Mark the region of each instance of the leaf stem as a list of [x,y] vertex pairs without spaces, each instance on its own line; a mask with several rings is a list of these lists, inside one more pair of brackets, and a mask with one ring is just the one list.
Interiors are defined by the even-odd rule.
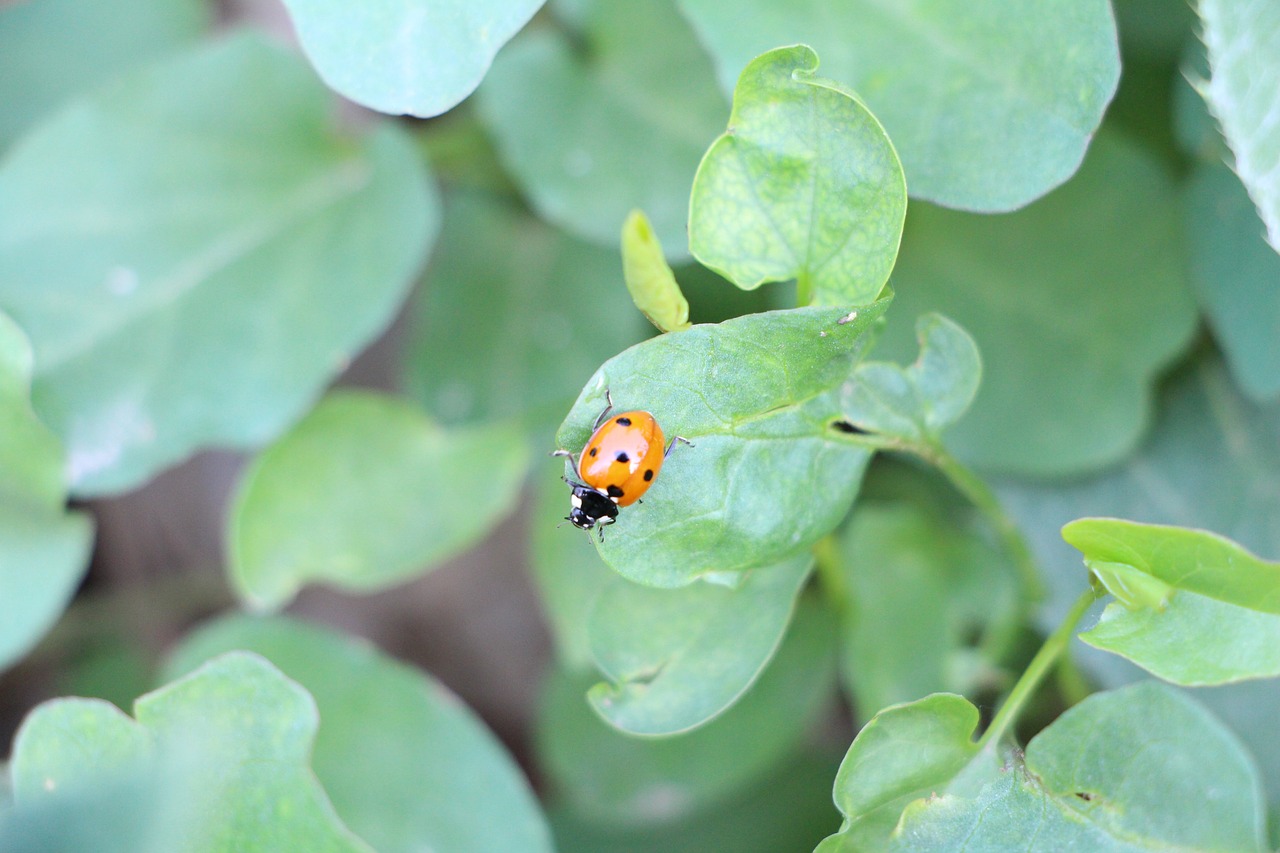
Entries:
[[826,593],[828,601],[837,611],[842,610],[848,600],[848,592],[834,536],[829,534],[818,541],[813,548],[818,577]]
[[804,307],[810,305],[813,299],[812,284],[807,270],[801,272],[797,279],[797,295],[796,299],[797,307]]
[[1063,621],[1045,641],[1011,691],[990,725],[977,744],[980,749],[999,740],[1017,717],[1045,677],[1053,668],[1067,646],[1080,619],[1097,598],[1097,592],[1092,585],[1075,602]]

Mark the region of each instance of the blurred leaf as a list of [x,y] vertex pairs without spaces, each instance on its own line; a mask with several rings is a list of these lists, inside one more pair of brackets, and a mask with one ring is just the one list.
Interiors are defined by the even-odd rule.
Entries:
[[648,823],[642,826],[622,826],[596,823],[564,809],[551,815],[558,849],[564,853],[705,853],[722,850],[737,853],[774,853],[809,850],[838,822],[828,797],[835,762],[806,755],[782,768],[741,795],[675,821]]
[[914,205],[894,280],[897,303],[883,343],[883,353],[904,362],[914,355],[910,321],[924,312],[939,311],[964,327],[974,337],[983,356],[982,384],[971,411],[947,433],[946,444],[966,461],[984,468],[1040,475],[1061,475],[1096,468],[1122,458],[1137,443],[1148,418],[1150,386],[1156,373],[1184,348],[1195,330],[1195,307],[1184,278],[1176,197],[1170,180],[1145,153],[1116,137],[1100,136],[1077,177],[1045,199],[1021,212],[1001,217],[982,217]]
[[752,57],[777,45],[800,42],[811,45],[823,59],[825,75],[853,88],[886,127],[903,162],[911,195],[953,207],[984,211],[1005,211],[1024,205],[1066,180],[1076,170],[1118,82],[1119,58],[1110,4],[1104,0],[1047,0],[1032,6],[1016,2],[971,3],[958,0],[885,4],[876,0],[856,0],[834,6],[821,0],[731,2],[727,0],[679,0],[714,58],[725,90]]
[[27,653],[52,626],[70,600],[87,567],[92,539],[92,524],[87,515],[64,512],[65,495],[63,453],[55,437],[35,416],[28,397],[33,355],[27,339],[13,321],[0,312],[0,671]]
[[1276,127],[1276,105],[1280,100],[1280,6],[1237,0],[1200,0],[1198,7],[1212,75],[1205,88],[1206,97],[1221,126],[1234,155],[1235,168],[1266,226],[1270,245],[1280,252],[1280,135]]
[[78,0],[29,0],[0,7],[0,56],[4,56],[4,72],[0,77],[0,148],[4,148],[39,119],[73,95],[193,41],[208,26],[210,7],[204,0],[117,0],[108,4]]
[[579,814],[601,821],[642,824],[681,819],[731,797],[767,773],[794,750],[830,697],[834,670],[831,617],[824,609],[802,606],[777,653],[753,686],[724,714],[692,732],[666,738],[638,738],[616,730],[597,716],[583,699],[584,690],[598,677],[595,673],[553,675],[544,700],[537,733],[540,756],[559,793]]
[[636,209],[631,212],[623,223],[621,242],[624,279],[628,290],[638,309],[661,331],[679,331],[689,327],[688,315],[689,308],[648,219],[643,211]]
[[870,453],[832,425],[839,415],[835,391],[861,357],[887,299],[859,309],[855,320],[841,324],[845,309],[803,308],[748,316],[660,336],[629,349],[604,364],[590,380],[557,434],[558,447],[578,449],[585,445],[608,388],[619,408],[643,408],[654,413],[668,435],[680,434],[697,444],[674,452],[641,505],[629,507],[598,549],[608,563],[628,579],[654,586],[680,586],[710,572],[742,570],[775,563],[806,548],[834,528],[851,504]]
[[747,290],[766,282],[798,279],[802,304],[850,305],[872,301],[880,295],[898,252],[906,206],[906,189],[898,157],[878,121],[853,94],[836,83],[815,76],[819,57],[804,44],[770,51],[751,61],[738,80],[728,128],[707,150],[695,178],[689,209],[689,247],[698,260]]
[[303,50],[327,84],[348,99],[381,112],[430,117],[449,111],[477,88],[499,49],[529,21],[545,0],[376,0],[352,4],[335,0],[284,0]]
[[202,446],[256,444],[271,438],[302,412],[334,374],[388,322],[412,280],[435,230],[436,206],[416,151],[394,127],[384,126],[359,143],[338,135],[331,124],[328,96],[301,62],[258,37],[243,35],[135,72],[67,107],[24,138],[0,167],[0,305],[30,334],[35,350],[35,408],[68,447],[71,488],[81,496],[129,489]]
[[1217,340],[1221,343],[1233,375],[1244,392],[1258,401],[1280,397],[1280,282],[1280,258],[1265,241],[1264,227],[1238,178],[1227,165],[1220,162],[1198,164],[1188,182],[1184,196],[1185,224],[1191,261],[1191,281]]
[[860,503],[839,539],[844,597],[842,615],[842,673],[851,690],[858,717],[866,719],[882,708],[942,691],[972,693],[998,676],[996,661],[984,659],[982,646],[1015,615],[1017,590],[1014,577],[1006,559],[991,544],[955,519],[939,512],[904,502],[870,503]]
[[447,432],[401,399],[366,392],[342,391],[329,395],[291,431],[257,457],[245,473],[231,511],[228,533],[232,578],[242,597],[255,607],[273,609],[283,606],[308,582],[321,581],[359,592],[383,589],[423,573],[474,544],[513,509],[528,465],[528,451],[520,432],[507,424]]
[[629,210],[641,207],[652,219],[655,233],[672,259],[686,258],[687,198],[704,147],[718,134],[727,106],[716,86],[710,62],[670,0],[640,3],[615,3],[586,0],[565,16],[577,31],[571,37],[551,29],[530,30],[500,56],[479,95],[480,112],[494,134],[502,158],[542,216],[576,234],[606,246],[617,246],[620,227]]
[[757,568],[745,575],[736,589],[704,582],[672,590],[659,590],[631,584],[608,586],[599,595],[589,617],[588,636],[593,657],[603,673],[614,683],[598,683],[587,696],[602,718],[623,731],[643,735],[673,735],[704,724],[734,704],[755,681],[775,653],[791,618],[797,595],[812,566],[812,557],[803,553],[775,566]]
[[959,420],[972,402],[981,381],[982,365],[975,342],[960,326],[939,314],[924,314],[916,319],[916,336],[920,347],[917,361],[905,368],[887,362],[865,362],[859,365],[842,391],[841,408],[848,420],[861,429],[914,442],[934,442],[943,429]]
[[1172,688],[1150,682],[1092,696],[1070,709],[1028,744],[1024,760],[1017,756],[977,794],[945,794],[917,800],[907,807],[894,837],[893,849],[916,851],[955,850],[958,838],[969,851],[1001,851],[1024,846],[1036,839],[1051,840],[1054,848],[1099,851],[1182,850],[1262,850],[1264,814],[1260,783],[1251,758],[1236,738],[1202,706]]
[[[188,676],[140,698],[135,705],[136,723],[107,702],[85,699],[55,699],[40,706],[27,716],[15,740],[11,770],[16,810],[32,809],[50,820],[62,814],[76,825],[75,808],[85,794],[110,787],[115,780],[147,780],[152,796],[113,816],[111,830],[101,840],[111,845],[122,827],[135,842],[149,839],[142,849],[176,851],[370,851],[338,818],[307,764],[318,721],[316,705],[306,691],[255,655],[236,652],[221,657]],[[82,850],[102,848],[88,828],[80,824]]]
[[456,193],[447,198],[445,222],[439,249],[428,271],[425,292],[418,297],[406,352],[405,382],[411,393],[444,423],[480,420],[523,420],[549,433],[585,378],[607,357],[640,339],[644,321],[629,302],[617,254],[576,240],[490,197],[477,193]]
[[367,643],[291,619],[235,616],[210,623],[185,640],[172,656],[166,669],[173,677],[198,667],[204,660],[235,648],[261,653],[313,693],[321,722],[315,741],[313,765],[340,815],[380,853],[407,853],[424,850],[473,851],[550,851],[549,834],[529,786],[501,744],[453,694],[422,672],[383,655]]
[[[1184,47],[1179,68],[1176,73],[1173,95],[1172,116],[1176,140],[1182,153],[1199,163],[1219,164],[1231,161],[1231,152],[1202,94],[1209,72],[1207,49],[1199,37],[1189,36]],[[1193,7],[1189,3],[1184,7],[1189,15],[1195,15]],[[1183,5],[1175,0],[1160,0],[1178,5]]]
[[1176,58],[1193,31],[1196,15],[1192,4],[1179,0],[1113,0],[1113,8],[1127,66],[1132,55],[1150,61],[1158,60],[1167,62]]

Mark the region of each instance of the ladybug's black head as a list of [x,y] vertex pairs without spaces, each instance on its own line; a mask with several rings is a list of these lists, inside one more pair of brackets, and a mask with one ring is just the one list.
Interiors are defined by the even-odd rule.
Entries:
[[567,520],[577,527],[589,531],[597,526],[601,527],[615,522],[620,509],[614,500],[587,486],[571,482],[572,489],[571,500],[572,506]]

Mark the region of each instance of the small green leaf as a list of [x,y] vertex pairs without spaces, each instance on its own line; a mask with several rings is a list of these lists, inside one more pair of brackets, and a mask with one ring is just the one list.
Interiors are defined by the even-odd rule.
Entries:
[[808,46],[800,45],[770,51],[752,60],[739,77],[728,128],[708,149],[695,177],[689,212],[689,247],[698,260],[747,290],[769,281],[798,280],[802,303],[845,305],[868,302],[880,296],[897,256],[906,208],[906,188],[899,160],[882,127],[856,96],[836,83],[815,76],[819,58]]
[[0,150],[5,147],[50,110],[81,91],[195,40],[208,24],[211,8],[204,0],[124,0],[103,4],[72,0],[33,0],[0,7],[0,56],[4,56],[4,73],[0,78]]
[[915,801],[905,809],[890,849],[908,851],[956,850],[956,839],[964,839],[965,851],[1028,849],[1040,838],[1057,848],[1097,851],[1132,851],[1160,849],[1261,851],[1264,817],[1260,783],[1252,759],[1230,731],[1188,696],[1152,681],[1127,688],[1094,695],[1070,709],[1028,744],[1024,761],[1014,756],[1009,766],[993,774],[980,792],[950,793]]
[[555,7],[562,21],[574,29],[570,35],[548,28],[527,31],[499,56],[478,96],[481,115],[492,132],[503,160],[541,216],[575,234],[611,248],[617,246],[619,227],[630,209],[641,208],[653,219],[654,231],[673,259],[686,258],[687,198],[701,154],[720,129],[727,108],[715,83],[712,65],[670,0],[624,3],[589,0]]
[[960,0],[850,0],[836,4],[818,0],[680,0],[715,60],[725,89],[753,56],[778,45],[799,42],[812,45],[823,58],[827,76],[855,89],[883,123],[902,158],[912,196],[952,207],[981,211],[1005,211],[1025,205],[1069,178],[1078,166],[1121,76],[1112,5],[1104,0],[1042,0],[1033,6],[1015,1],[973,3]]
[[419,156],[402,133],[388,124],[357,141],[336,128],[328,94],[301,60],[258,36],[239,35],[130,73],[60,111],[29,133],[0,166],[0,307],[28,332],[35,350],[34,400],[37,411],[67,448],[71,487],[79,496],[125,490],[206,445],[252,446],[270,439],[308,408],[325,385],[390,320],[417,272],[436,229],[435,201]]
[[701,582],[673,590],[657,590],[632,584],[609,586],[600,595],[590,615],[588,634],[593,656],[601,671],[614,682],[597,684],[587,695],[601,717],[622,731],[644,735],[678,734],[708,722],[734,704],[757,678],[776,651],[791,618],[798,592],[813,563],[809,555],[799,555],[779,565],[753,569],[736,589]]
[[346,98],[381,112],[430,117],[446,112],[472,93],[479,85],[499,49],[526,24],[546,0],[369,0],[355,4],[330,0],[284,0],[303,49],[326,83]]
[[633,210],[623,224],[621,241],[624,279],[636,307],[662,332],[683,330],[689,327],[689,306],[663,254],[662,248],[643,210]]
[[197,668],[204,660],[237,648],[260,653],[313,693],[321,724],[315,738],[314,769],[342,819],[381,853],[412,853],[424,850],[531,853],[550,850],[548,832],[529,786],[501,744],[453,694],[424,673],[384,656],[367,643],[289,619],[234,616],[207,625],[186,639],[170,658],[166,670],[173,677]]
[[1102,585],[1127,608],[1136,610],[1145,609],[1161,609],[1167,606],[1175,591],[1172,587],[1144,572],[1127,564],[1086,559],[1086,565]]
[[925,314],[916,319],[916,334],[921,351],[915,363],[905,368],[890,363],[868,362],[859,365],[842,392],[841,407],[850,422],[864,430],[914,441],[934,442],[943,429],[960,419],[978,391],[982,370],[980,356],[973,340],[960,326],[939,314]]
[[1257,3],[1240,0],[1200,0],[1198,7],[1212,75],[1205,88],[1206,97],[1221,126],[1234,155],[1235,167],[1266,226],[1270,245],[1280,252],[1280,133],[1276,133],[1275,106],[1280,100],[1280,8],[1271,3]]
[[635,824],[684,818],[726,799],[767,773],[796,748],[831,695],[834,665],[831,616],[816,606],[802,606],[776,655],[742,698],[719,717],[691,732],[664,738],[636,738],[611,727],[589,708],[581,695],[597,676],[591,672],[579,677],[554,674],[547,690],[537,731],[538,750],[557,790],[582,815],[603,821]]
[[[144,779],[152,795],[113,815],[105,842],[110,843],[121,825],[135,840],[149,837],[147,849],[188,853],[223,851],[371,851],[341,823],[308,765],[319,719],[311,695],[256,655],[236,651],[210,662],[192,674],[140,698],[135,705],[136,722],[101,700],[57,699],[40,706],[27,717],[15,739],[11,771],[16,810],[43,810],[45,816],[78,822],[74,809],[83,795],[119,782]],[[102,849],[92,842],[91,827],[81,826],[89,845],[71,849]]]
[[681,435],[695,444],[674,449],[642,503],[624,509],[617,524],[610,526],[599,551],[615,570],[633,581],[655,586],[679,586],[707,573],[741,570],[776,563],[804,549],[835,527],[853,501],[870,452],[832,424],[839,420],[836,392],[862,355],[887,299],[846,314],[844,309],[805,308],[764,313],[659,336],[627,350],[604,364],[589,382],[557,434],[558,447],[579,450],[586,442],[609,389],[618,408],[652,411],[667,436]]
[[1087,563],[1096,562],[1123,564],[1179,590],[1187,590],[1222,602],[1265,613],[1280,615],[1280,563],[1262,560],[1230,540],[1206,531],[1104,518],[1086,518],[1071,522],[1062,528],[1062,537],[1083,554]]
[[228,533],[232,578],[241,595],[256,608],[281,608],[308,582],[321,581],[359,592],[382,589],[429,570],[475,543],[514,507],[528,462],[528,450],[518,429],[504,425],[446,432],[413,407],[395,398],[350,390],[331,394],[288,434],[262,453],[245,473],[230,516]]

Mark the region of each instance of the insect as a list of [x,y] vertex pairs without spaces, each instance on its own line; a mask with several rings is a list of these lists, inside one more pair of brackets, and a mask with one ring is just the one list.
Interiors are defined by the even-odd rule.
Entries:
[[[564,478],[571,488],[571,510],[566,520],[584,530],[597,529],[603,542],[603,527],[615,522],[620,508],[638,502],[656,478],[664,461],[678,442],[693,446],[687,439],[676,435],[664,448],[664,435],[654,416],[646,411],[629,411],[610,416],[613,406],[610,392],[606,390],[606,406],[594,422],[593,433],[580,454],[576,468],[581,483]],[[561,449],[553,452],[554,456],[572,457],[571,451]]]

